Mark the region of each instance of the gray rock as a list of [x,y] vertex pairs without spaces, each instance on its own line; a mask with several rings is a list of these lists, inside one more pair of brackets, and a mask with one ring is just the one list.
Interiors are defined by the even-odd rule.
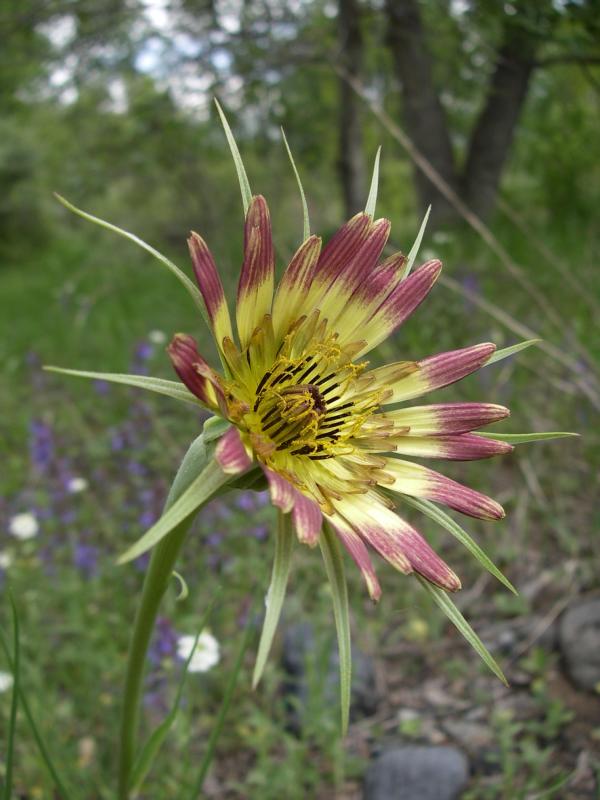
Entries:
[[365,778],[363,800],[457,800],[467,784],[469,776],[469,767],[465,755],[458,749],[446,746],[399,746],[385,751],[374,760],[368,769]]
[[[286,677],[283,689],[288,699],[290,724],[293,730],[298,730],[301,726],[303,714],[314,703],[334,709],[339,705],[339,663],[336,639],[329,637],[324,641],[317,641],[312,626],[308,623],[301,623],[288,627],[284,634],[282,656],[282,664]],[[354,646],[352,652],[351,719],[356,719],[374,714],[378,704],[375,670],[373,659]]]
[[559,627],[559,644],[569,676],[578,687],[587,691],[597,691],[600,684],[600,596],[579,600],[568,608],[561,617]]

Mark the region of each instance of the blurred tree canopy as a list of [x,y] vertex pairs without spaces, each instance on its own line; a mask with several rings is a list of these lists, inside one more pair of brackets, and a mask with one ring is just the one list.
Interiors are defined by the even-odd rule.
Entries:
[[[411,215],[432,202],[438,223],[455,223],[455,210],[386,138],[350,84],[357,82],[401,124],[422,153],[461,199],[483,216],[492,216],[499,191],[560,224],[593,219],[600,197],[597,125],[600,100],[600,17],[598,0],[364,0],[33,0],[0,0],[0,246],[4,252],[35,245],[57,227],[58,213],[50,195],[53,189],[155,239],[174,242],[191,226],[215,227],[223,216],[237,211],[235,195],[223,183],[233,183],[225,143],[212,115],[211,98],[218,95],[228,109],[251,169],[262,177],[260,189],[284,208],[290,207],[284,151],[277,142],[283,124],[326,230],[339,215],[340,203],[349,214],[364,204],[371,159],[380,140],[387,144],[385,185],[392,211]],[[406,178],[413,171],[415,193],[407,192]]]

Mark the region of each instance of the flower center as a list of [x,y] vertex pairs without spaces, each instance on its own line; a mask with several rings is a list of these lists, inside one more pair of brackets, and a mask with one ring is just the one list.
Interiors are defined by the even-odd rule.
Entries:
[[326,349],[297,359],[281,358],[263,375],[256,388],[252,412],[245,418],[249,429],[268,442],[268,450],[288,453],[294,456],[307,456],[312,459],[329,458],[352,449],[343,444],[373,411],[372,407],[366,412],[352,401],[345,401],[349,384],[353,383],[361,368],[350,363],[338,365],[331,350]]

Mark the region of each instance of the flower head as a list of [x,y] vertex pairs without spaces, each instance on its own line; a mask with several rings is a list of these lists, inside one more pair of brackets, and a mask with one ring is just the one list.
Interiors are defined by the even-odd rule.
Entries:
[[472,460],[509,452],[513,446],[472,432],[509,414],[505,407],[487,403],[458,403],[397,407],[402,403],[459,380],[485,365],[496,346],[485,343],[416,360],[404,360],[371,370],[367,355],[414,312],[438,278],[442,263],[432,259],[407,276],[407,260],[401,252],[380,261],[391,223],[362,212],[343,225],[324,247],[319,236],[307,237],[289,263],[276,290],[274,284],[275,260],[269,211],[264,197],[255,196],[248,207],[244,235],[244,256],[236,299],[236,337],[222,285],[211,252],[202,237],[193,232],[189,241],[194,270],[224,368],[220,374],[200,355],[193,337],[177,333],[168,348],[177,375],[201,403],[233,424],[216,449],[223,470],[234,474],[258,463],[268,480],[273,504],[292,516],[299,541],[315,546],[324,520],[328,522],[361,570],[372,598],[377,599],[381,591],[367,550],[372,549],[403,573],[418,573],[428,581],[448,590],[460,589],[459,579],[431,548],[419,532],[397,513],[392,495],[425,498],[478,518],[500,519],[505,513],[495,501],[405,457]]
[[39,531],[39,524],[35,515],[29,512],[23,512],[12,517],[9,523],[9,533],[19,540],[27,540],[35,537]]
[[212,634],[207,631],[203,631],[199,636],[195,649],[194,645],[196,637],[192,635],[183,635],[178,638],[177,643],[177,655],[182,660],[186,660],[191,657],[188,668],[189,672],[207,672],[219,663],[220,659],[220,646],[218,641]]

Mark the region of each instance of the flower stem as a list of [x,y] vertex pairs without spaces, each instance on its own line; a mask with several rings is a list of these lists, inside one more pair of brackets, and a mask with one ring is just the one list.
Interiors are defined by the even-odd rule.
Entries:
[[[118,800],[128,800],[130,777],[135,755],[143,676],[147,652],[160,603],[168,587],[176,560],[192,519],[193,514],[171,531],[153,550],[143,586],[141,600],[137,612],[130,642],[121,720],[118,784]],[[193,442],[185,456],[172,484],[165,506],[165,510],[169,508],[201,472],[205,473],[208,481],[214,484],[214,492],[229,480],[209,453],[202,435]]]

